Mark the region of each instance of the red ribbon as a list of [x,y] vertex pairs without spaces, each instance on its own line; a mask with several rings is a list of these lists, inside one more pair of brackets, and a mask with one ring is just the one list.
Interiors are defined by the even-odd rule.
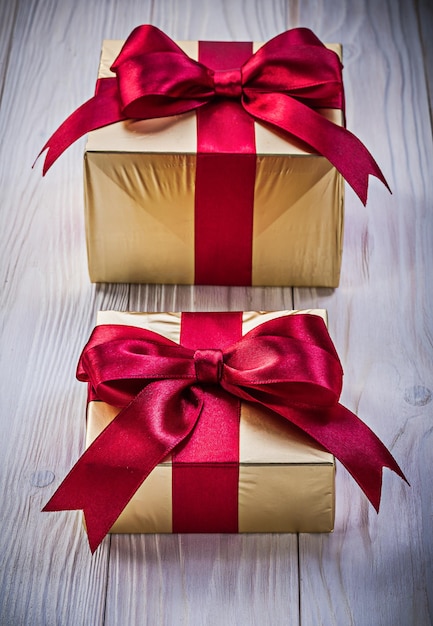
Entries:
[[[253,118],[246,113],[238,99],[226,97],[220,97],[197,110],[197,151],[195,184],[194,247],[195,273],[194,284],[237,285],[252,285],[254,195],[256,174],[255,130]],[[224,76],[230,77],[235,71],[226,68],[239,67],[252,55],[252,43],[237,43],[199,42],[198,57],[200,62],[213,69],[223,83]],[[230,87],[229,82],[225,89]]]
[[91,130],[130,118],[144,119],[175,115],[203,107],[215,100],[237,99],[248,114],[255,120],[269,125],[289,138],[300,140],[310,149],[326,157],[344,177],[365,205],[367,198],[368,178],[371,173],[389,187],[375,160],[363,144],[348,130],[329,121],[314,109],[321,108],[344,108],[344,100],[340,60],[334,52],[326,48],[310,30],[303,28],[292,29],[277,36],[265,44],[239,68],[215,71],[191,59],[166,35],[154,26],[144,25],[133,30],[111,68],[117,77],[98,79],[96,95],[80,107],[65,121],[46,143],[41,152],[48,149],[43,170],[44,174],[65,149],[80,137]]
[[203,409],[191,435],[172,453],[172,532],[201,533],[221,532],[238,533],[239,465],[239,440],[241,400],[225,391],[221,386],[206,383],[220,376],[222,352],[242,338],[242,312],[226,312],[222,313],[183,313],[181,319],[180,345],[194,350],[194,362],[197,379],[202,385]]
[[[305,314],[276,318],[255,328],[231,346],[211,349],[192,349],[175,343],[151,331],[120,325],[106,325],[95,328],[80,358],[77,373],[78,379],[89,383],[92,396],[123,409],[84,453],[45,507],[45,511],[83,509],[91,548],[95,550],[132,496],[155,466],[190,437],[201,417],[209,390],[214,386],[232,396],[267,407],[297,426],[339,459],[352,475],[375,508],[379,509],[383,467],[388,467],[406,480],[391,454],[365,423],[338,402],[342,385],[342,370],[338,357],[323,320],[317,316]],[[219,326],[219,332],[224,338],[224,317],[209,312],[208,317]]]

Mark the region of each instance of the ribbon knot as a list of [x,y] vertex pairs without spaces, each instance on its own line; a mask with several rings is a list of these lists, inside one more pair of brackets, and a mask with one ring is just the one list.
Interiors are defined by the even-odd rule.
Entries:
[[222,376],[223,358],[223,354],[221,350],[217,349],[197,349],[195,352],[193,357],[197,381],[203,383],[218,384],[220,381]]
[[235,69],[223,70],[215,70],[213,75],[215,94],[217,96],[232,98],[240,98],[242,94],[242,76],[240,67]]

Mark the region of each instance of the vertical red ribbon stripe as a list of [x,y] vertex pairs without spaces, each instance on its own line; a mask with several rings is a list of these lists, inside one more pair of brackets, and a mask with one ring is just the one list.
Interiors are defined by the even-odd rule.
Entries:
[[[256,159],[254,121],[244,110],[238,100],[218,98],[197,110],[197,165],[195,187],[195,284],[233,285],[252,285],[252,252],[253,218]],[[252,42],[199,42],[199,61],[215,70],[238,68],[252,55]]]
[[[173,455],[173,495],[172,499],[173,517],[173,532],[210,533],[215,532],[238,533],[239,436],[240,400],[230,395],[221,386],[211,385],[208,390],[204,387],[205,399],[204,408],[199,421],[191,435],[184,445],[177,449]],[[180,345],[197,350],[204,348],[224,349],[240,339],[242,335],[242,313],[182,313]]]

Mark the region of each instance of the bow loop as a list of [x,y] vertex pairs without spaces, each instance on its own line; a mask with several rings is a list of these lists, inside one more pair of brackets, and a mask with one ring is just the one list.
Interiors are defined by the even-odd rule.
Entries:
[[193,352],[155,333],[142,329],[138,335],[136,327],[102,325],[94,329],[87,345],[80,358],[77,370],[77,379],[88,383],[93,395],[99,399],[115,406],[125,406],[146,386],[154,381],[164,379],[168,380],[179,379],[193,380],[195,376],[192,360]]
[[[244,85],[258,93],[281,93],[299,99],[311,108],[340,108],[344,110],[344,103],[342,73],[342,64],[336,52],[327,48],[308,30],[302,43],[294,46],[291,35],[292,31],[287,31],[265,43],[244,65],[243,69]],[[286,54],[289,45],[290,55]]]
[[141,119],[153,118],[182,113],[195,108],[206,102],[213,94],[213,82],[208,69],[201,64],[191,59],[181,51],[177,52],[170,52],[152,52],[134,57],[128,57],[115,67],[118,83],[118,88],[125,117]]
[[120,52],[111,66],[112,71],[116,71],[124,62],[131,58],[156,52],[162,52],[164,53],[171,52],[186,56],[182,49],[168,36],[158,28],[152,25],[142,25],[133,29],[124,43]]
[[338,359],[333,354],[317,345],[311,345],[299,339],[266,335],[247,335],[225,354],[223,387],[233,394],[245,400],[267,404],[276,402],[287,407],[328,408],[337,405],[342,387],[342,370]]

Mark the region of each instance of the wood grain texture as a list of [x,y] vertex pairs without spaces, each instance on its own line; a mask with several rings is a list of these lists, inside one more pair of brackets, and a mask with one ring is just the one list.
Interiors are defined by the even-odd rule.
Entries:
[[8,65],[12,39],[17,7],[15,3],[1,3],[0,8],[0,102],[4,87],[4,82]]
[[[345,369],[344,403],[369,424],[392,450],[411,481],[411,489],[386,471],[380,515],[376,515],[341,466],[337,473],[337,508],[336,531],[330,537],[301,536],[301,623],[374,625],[431,623],[433,614],[432,595],[431,491],[425,481],[433,460],[431,451],[432,405],[432,298],[429,286],[432,255],[433,218],[431,212],[433,193],[431,172],[432,150],[428,104],[416,11],[410,3],[358,3],[347,20],[345,2],[322,3],[323,11],[316,12],[311,25],[323,39],[332,38],[343,42],[349,127],[364,140],[383,167],[393,190],[392,196],[373,181],[366,210],[347,190],[345,237],[341,286],[335,292],[322,290],[295,290],[295,307],[323,306],[329,309],[330,328]],[[303,2],[300,16],[310,16],[317,2]]]
[[[298,602],[293,590],[298,588],[298,569],[292,563],[296,536],[292,535],[151,535],[142,537],[113,536],[111,540],[111,552],[108,601],[105,624],[112,626],[119,624],[119,619],[128,624],[186,624],[194,626],[227,624],[280,625],[298,623]],[[126,572],[129,578],[124,580]]]
[[[106,294],[89,285],[86,268],[82,205],[82,183],[81,146],[74,147],[56,169],[56,174],[42,181],[39,174],[31,170],[32,161],[54,126],[87,96],[93,86],[94,70],[81,59],[98,56],[99,40],[104,29],[104,6],[95,7],[91,22],[85,19],[88,3],[25,2],[15,3],[16,15],[2,100],[0,159],[2,199],[1,228],[3,237],[1,270],[2,286],[1,417],[2,437],[0,441],[2,510],[0,620],[1,624],[103,624],[107,578],[108,552],[104,547],[92,560],[82,530],[78,512],[51,516],[40,512],[49,495],[79,455],[84,441],[84,414],[85,390],[74,381],[75,365],[84,340]],[[108,296],[110,306],[125,306],[124,289],[119,287]]]
[[418,0],[416,4],[421,43],[423,54],[423,65],[426,81],[429,97],[430,119],[430,126],[433,127],[433,35],[433,3],[429,0]]
[[[288,625],[423,626],[433,622],[432,457],[432,348],[433,183],[431,175],[433,152],[430,118],[433,61],[431,4],[426,0],[401,0],[393,2],[326,0],[281,1],[237,0],[109,0],[13,0],[0,4],[0,131],[1,247],[0,458],[1,519],[0,558],[0,625],[52,626],[103,625],[273,626]],[[57,125],[92,93],[102,38],[125,38],[136,24],[152,22],[177,39],[266,39],[291,26],[310,26],[324,42],[343,42],[348,125],[372,150],[394,190],[392,197],[373,179],[367,210],[347,188],[345,238],[341,284],[338,290],[124,285],[91,286],[87,278],[82,192],[82,139],[62,156],[44,180],[40,180],[40,162],[31,170],[35,155]],[[408,476],[411,488],[385,471],[382,507],[378,517],[342,467],[337,468],[337,526],[333,535],[112,536],[91,557],[78,513],[43,514],[39,511],[81,452],[84,439],[85,388],[74,379],[76,362],[99,309],[140,310],[222,310],[283,309],[323,306],[329,310],[330,330],[345,369],[344,405],[358,412],[392,450]]]

